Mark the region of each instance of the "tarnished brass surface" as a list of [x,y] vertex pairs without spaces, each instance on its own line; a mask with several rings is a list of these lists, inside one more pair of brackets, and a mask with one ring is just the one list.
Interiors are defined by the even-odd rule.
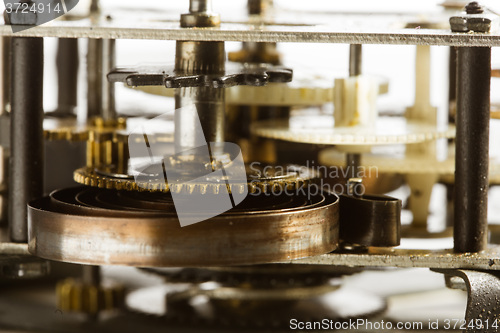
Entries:
[[51,196],[33,201],[29,208],[29,249],[32,254],[48,259],[78,263],[103,265],[108,264],[148,267],[157,266],[192,267],[252,264],[291,260],[330,252],[336,248],[338,240],[338,198],[335,194],[316,195],[309,198],[300,195],[281,197],[266,196],[262,197],[249,196],[237,207],[223,214],[193,225],[180,227],[170,195],[161,193],[144,193],[109,191],[81,187],[53,192]]

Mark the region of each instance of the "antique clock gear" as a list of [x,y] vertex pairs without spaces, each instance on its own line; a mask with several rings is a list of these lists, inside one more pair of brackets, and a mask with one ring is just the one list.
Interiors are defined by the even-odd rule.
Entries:
[[[500,46],[498,9],[457,1],[440,4],[363,2],[307,4],[296,1],[247,0],[246,10],[238,1],[217,0],[215,13],[210,0],[191,0],[183,2],[66,1],[60,17],[45,23],[36,0],[11,0],[22,8],[35,8],[26,17],[6,6],[4,25],[0,25],[0,281],[0,328],[14,331],[87,332],[180,332],[289,331],[296,324],[342,324],[352,321],[422,324],[417,330],[443,331],[443,319],[464,319],[466,332],[497,331],[480,325],[498,323],[500,251],[497,223],[498,165],[493,143],[499,114],[492,64],[492,47]],[[354,174],[362,167],[376,167],[376,176]],[[50,85],[57,81],[57,106],[52,105]],[[50,60],[55,53],[56,76]],[[81,86],[81,74],[86,74],[85,87]],[[432,320],[442,320],[436,330]],[[186,223],[184,213],[194,218]]]

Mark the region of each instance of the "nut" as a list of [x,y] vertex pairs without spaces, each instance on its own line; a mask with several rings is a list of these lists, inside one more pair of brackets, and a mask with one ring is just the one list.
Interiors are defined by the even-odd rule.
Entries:
[[470,31],[477,32],[484,32],[482,33],[490,32],[492,24],[492,22],[490,19],[483,17],[473,17],[468,19],[467,25]]
[[468,26],[467,25],[467,18],[465,17],[451,17],[449,21],[450,22],[451,30],[454,32],[468,32],[469,30]]
[[491,19],[482,15],[478,15],[474,14],[475,15],[454,16],[449,19],[451,30],[454,32],[469,32],[488,33],[491,31],[492,23]]
[[216,27],[220,26],[220,17],[218,14],[208,13],[190,13],[186,14],[181,14],[181,27],[185,28],[198,27]]

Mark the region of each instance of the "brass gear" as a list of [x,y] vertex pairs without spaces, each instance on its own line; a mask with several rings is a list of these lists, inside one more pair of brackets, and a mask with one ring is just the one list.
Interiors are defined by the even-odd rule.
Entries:
[[113,172],[113,167],[105,167],[95,168],[85,167],[78,169],[74,172],[74,180],[78,183],[89,186],[108,189],[135,191],[164,192],[179,193],[218,194],[222,190],[227,189],[229,193],[235,193],[242,194],[247,188],[249,193],[272,193],[295,190],[309,184],[320,177],[316,171],[307,168],[295,165],[287,165],[285,166],[265,166],[266,170],[266,174],[258,175],[255,170],[251,171],[247,170],[247,179],[239,181],[232,181],[228,184],[220,179],[212,179],[208,174],[204,182],[190,183],[177,183],[170,186],[163,177],[142,182],[136,182],[134,176],[129,174],[122,174]]
[[339,127],[334,127],[330,119],[331,115],[311,115],[305,124],[298,113],[297,117],[292,116],[289,120],[270,120],[258,122],[252,125],[252,131],[255,135],[266,138],[301,143],[331,145],[386,145],[419,143],[436,140],[442,138],[455,138],[455,130],[454,126],[450,125],[446,128],[440,128],[420,122],[414,121],[409,121],[401,117],[379,117],[374,127],[351,126]]
[[101,142],[106,141],[128,141],[128,135],[121,132],[126,129],[127,121],[125,118],[119,118],[111,120],[105,120],[99,117],[91,119],[86,125],[78,125],[76,119],[77,118],[67,118],[47,117],[44,121],[44,138],[50,141],[70,141],[74,142],[87,141]]
[[67,279],[58,283],[56,287],[57,305],[59,309],[63,311],[76,312],[91,314],[96,314],[101,311],[117,309],[123,307],[125,300],[125,289],[121,286],[116,286],[108,287],[88,285],[82,283],[81,281],[73,279]]

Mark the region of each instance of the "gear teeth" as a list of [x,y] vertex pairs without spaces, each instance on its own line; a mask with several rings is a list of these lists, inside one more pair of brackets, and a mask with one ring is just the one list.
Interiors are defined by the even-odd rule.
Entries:
[[[316,128],[309,128],[298,130],[289,127],[290,121],[265,120],[252,125],[251,130],[253,134],[264,138],[302,143],[326,145],[350,145],[354,144],[367,145],[390,144],[408,144],[425,142],[443,138],[453,139],[456,133],[455,127],[451,125],[444,129],[438,128],[434,126],[415,121],[401,122],[401,126],[407,126],[405,131],[402,135],[379,133],[371,134],[370,132],[362,131],[355,135],[357,127],[338,127],[324,128],[320,130]],[[394,127],[394,124],[383,119],[381,124],[387,124],[388,127]]]
[[202,184],[204,185],[201,185],[199,186],[200,190],[200,192],[198,193],[202,194],[206,194],[207,192],[208,185]]
[[91,314],[96,314],[101,311],[122,308],[125,302],[125,289],[121,286],[109,287],[107,288],[100,286],[85,285],[79,281],[72,279],[66,279],[66,280],[59,282],[56,287],[56,292],[58,304],[58,308],[63,311],[76,312]]
[[242,194],[246,191],[251,194],[260,193],[280,193],[285,190],[292,191],[308,184],[312,180],[318,177],[317,173],[309,170],[304,174],[300,174],[295,178],[278,179],[254,178],[246,183],[225,184],[225,182],[187,183],[169,184],[164,181],[164,179],[152,180],[145,182],[137,182],[133,179],[124,179],[120,177],[115,177],[97,173],[94,168],[84,167],[74,171],[74,180],[78,183],[89,186],[109,189],[133,191],[144,192],[166,192],[190,194],[215,195],[219,194],[223,191],[227,191],[234,194]]
[[94,118],[89,125],[83,127],[74,123],[70,126],[65,126],[52,129],[44,129],[44,138],[50,141],[68,141],[73,142],[94,141],[98,142],[109,141],[115,141],[128,142],[128,136],[129,135],[117,132],[126,128],[126,118],[119,118],[109,122],[107,122],[100,118]]

